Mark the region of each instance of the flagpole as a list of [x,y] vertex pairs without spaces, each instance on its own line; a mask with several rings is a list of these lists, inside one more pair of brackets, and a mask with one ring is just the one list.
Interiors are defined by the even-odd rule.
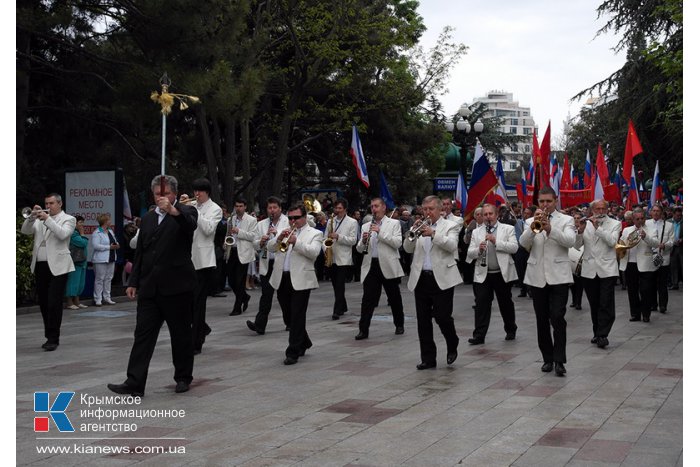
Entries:
[[[162,111],[162,134],[161,157],[161,175],[160,179],[161,197],[165,191],[165,186],[166,182],[165,177],[166,145],[166,130],[167,122],[166,113]],[[161,95],[167,94],[171,81],[166,72],[165,71],[159,81],[161,85]]]

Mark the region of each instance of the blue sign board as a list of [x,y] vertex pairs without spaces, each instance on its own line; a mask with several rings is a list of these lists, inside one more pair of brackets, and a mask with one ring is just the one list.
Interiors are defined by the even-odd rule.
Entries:
[[452,191],[452,192],[456,191],[457,178],[434,178],[434,192],[447,191]]

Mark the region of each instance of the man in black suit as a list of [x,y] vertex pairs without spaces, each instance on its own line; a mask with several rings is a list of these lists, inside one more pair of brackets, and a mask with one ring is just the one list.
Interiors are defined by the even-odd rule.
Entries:
[[134,263],[126,294],[131,300],[138,294],[136,327],[134,335],[134,342],[128,364],[126,381],[121,384],[108,384],[109,389],[119,394],[143,395],[145,388],[149,365],[163,321],[167,323],[171,338],[172,356],[175,369],[176,393],[188,392],[192,377],[194,355],[191,330],[193,290],[196,283],[196,276],[191,257],[193,235],[197,225],[198,214],[196,208],[176,202],[178,181],[173,176],[164,176],[165,184],[161,186],[161,176],[157,176],[150,182],[157,208],[143,216],[137,244]]

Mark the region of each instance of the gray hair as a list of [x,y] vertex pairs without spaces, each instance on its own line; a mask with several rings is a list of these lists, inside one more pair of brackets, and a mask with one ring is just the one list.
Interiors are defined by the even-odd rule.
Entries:
[[591,204],[591,208],[596,205],[600,203],[602,203],[603,204],[605,209],[608,209],[609,205],[608,201],[607,201],[604,199],[595,199]]
[[49,194],[44,198],[49,198],[53,197],[55,198],[57,202],[62,203],[62,198],[60,194],[54,192]]
[[[169,185],[172,192],[176,194],[178,191],[178,182],[176,178],[170,175],[164,175],[165,181]],[[160,185],[161,175],[157,175],[152,179],[151,184],[151,192],[155,188]]]
[[428,195],[423,199],[422,204],[429,203],[435,201],[439,205],[441,204],[441,200],[438,196],[434,195]]

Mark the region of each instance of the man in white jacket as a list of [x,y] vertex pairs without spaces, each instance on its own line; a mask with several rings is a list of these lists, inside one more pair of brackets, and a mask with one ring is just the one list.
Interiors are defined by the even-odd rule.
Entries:
[[45,210],[35,204],[31,215],[24,222],[21,228],[21,233],[33,236],[34,240],[31,264],[31,270],[35,275],[38,299],[44,325],[46,341],[42,346],[46,351],[55,351],[59,344],[60,330],[62,319],[63,297],[69,272],[75,271],[69,248],[70,239],[75,229],[76,219],[62,211],[62,197],[54,192],[45,197]]
[[256,236],[257,219],[246,212],[247,204],[244,198],[239,198],[234,201],[234,212],[229,219],[227,227],[227,236],[233,237],[233,245],[225,247],[226,251],[228,280],[235,296],[235,302],[230,316],[239,315],[247,309],[250,298],[246,291],[245,285],[249,263],[255,261],[255,248],[253,244]]
[[330,239],[333,245],[326,247],[324,242],[324,251],[327,255],[329,247],[332,254],[332,264],[330,268],[330,274],[335,296],[332,314],[332,319],[336,320],[348,310],[345,294],[345,286],[346,280],[352,273],[352,248],[357,242],[357,231],[358,225],[355,219],[347,215],[348,201],[341,197],[334,202],[334,215],[327,224],[324,234],[324,239]]

